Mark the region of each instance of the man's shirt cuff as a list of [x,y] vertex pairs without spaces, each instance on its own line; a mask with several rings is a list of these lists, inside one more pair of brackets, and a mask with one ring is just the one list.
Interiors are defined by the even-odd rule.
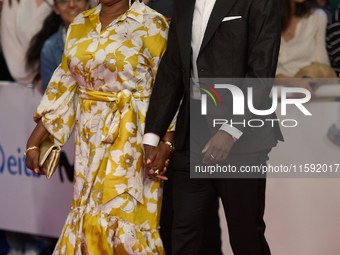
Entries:
[[[243,132],[236,128],[228,124],[223,124],[220,128],[219,130],[222,130],[230,134],[233,138],[239,139],[243,133]],[[236,141],[235,139],[233,140]]]
[[144,134],[143,140],[143,144],[146,145],[150,145],[156,147],[158,146],[160,138],[157,134],[149,132],[149,133]]

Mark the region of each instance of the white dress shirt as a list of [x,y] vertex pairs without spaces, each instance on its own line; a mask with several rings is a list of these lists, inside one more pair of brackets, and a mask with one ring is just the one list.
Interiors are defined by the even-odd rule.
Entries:
[[195,7],[193,15],[192,30],[191,42],[192,54],[192,78],[196,85],[191,88],[192,92],[192,97],[195,99],[200,99],[201,95],[198,82],[198,75],[197,60],[198,56],[204,36],[207,25],[213,8],[215,4],[216,0],[196,0]]

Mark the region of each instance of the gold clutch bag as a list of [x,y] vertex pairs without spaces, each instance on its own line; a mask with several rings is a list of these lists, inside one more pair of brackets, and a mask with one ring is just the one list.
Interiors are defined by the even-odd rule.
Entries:
[[55,144],[48,139],[47,138],[40,146],[39,166],[46,176],[47,180],[48,179],[52,176],[56,169],[59,163],[61,151],[61,147],[60,146]]

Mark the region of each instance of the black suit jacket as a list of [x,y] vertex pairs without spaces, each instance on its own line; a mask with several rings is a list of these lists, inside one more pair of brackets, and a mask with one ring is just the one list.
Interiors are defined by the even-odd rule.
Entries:
[[[280,16],[278,1],[268,0],[217,0],[212,11],[198,56],[197,63],[199,77],[214,77],[257,78],[274,77],[276,68],[280,41]],[[176,149],[182,149],[190,126],[190,90],[191,36],[193,13],[195,4],[195,0],[174,0],[174,11],[168,37],[168,47],[161,61],[154,86],[147,115],[145,132],[154,132],[162,138],[177,110],[181,99],[183,100],[179,113],[176,126],[175,145]],[[231,150],[236,153],[245,153],[258,151],[270,148],[276,145],[277,140],[283,140],[279,127],[275,123],[275,128],[268,124],[261,128],[242,127],[236,126],[244,133]],[[254,105],[258,109],[269,109],[271,105],[269,95],[272,85],[264,82],[257,84],[254,90]],[[247,110],[245,116],[233,116],[231,109],[225,108],[225,119],[251,119],[255,117]],[[230,16],[240,16],[243,18],[222,22],[223,18]],[[248,85],[245,83],[239,86],[245,91]],[[265,118],[276,118],[275,114]]]

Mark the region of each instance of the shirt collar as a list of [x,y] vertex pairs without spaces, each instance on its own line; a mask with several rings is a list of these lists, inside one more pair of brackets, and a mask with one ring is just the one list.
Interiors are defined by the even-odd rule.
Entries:
[[135,20],[142,24],[144,19],[145,7],[144,3],[143,3],[138,0],[136,0],[132,5],[128,11],[124,14],[123,13],[123,17],[125,14],[127,17]]
[[[145,6],[144,3],[140,2],[139,0],[135,0],[135,1],[127,11],[116,19],[116,21],[122,21],[126,19],[126,18],[130,18],[142,24],[144,19]],[[99,15],[101,11],[102,7],[102,6],[101,2],[100,4],[90,11],[84,13],[84,17],[86,17],[97,16],[97,17],[99,21]]]

